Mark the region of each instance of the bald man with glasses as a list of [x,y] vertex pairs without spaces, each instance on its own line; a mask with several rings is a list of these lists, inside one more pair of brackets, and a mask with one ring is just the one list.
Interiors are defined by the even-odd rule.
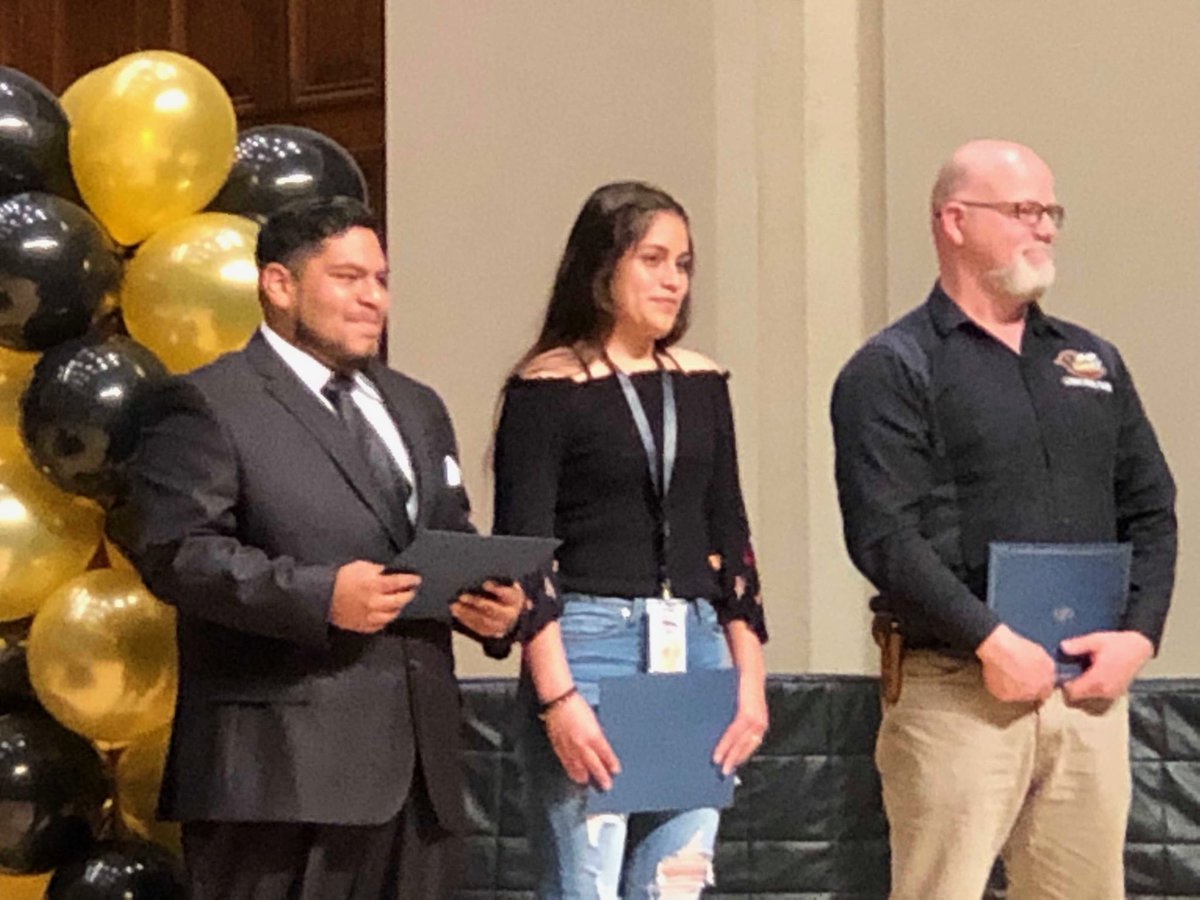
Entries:
[[[961,900],[982,895],[997,855],[1006,861],[1010,898],[1123,898],[1123,846],[1130,799],[1126,688],[1159,646],[1173,586],[1176,546],[1173,481],[1124,362],[1114,347],[1088,330],[1045,314],[1038,302],[1055,280],[1054,244],[1065,217],[1050,169],[1031,149],[1011,142],[987,140],[967,143],[942,167],[931,194],[931,222],[940,275],[926,302],[869,340],[841,370],[832,398],[839,495],[847,546],[856,565],[877,589],[875,634],[884,650],[884,712],[876,752],[890,828],[893,898]],[[1127,609],[1119,627],[1063,641],[1062,652],[1087,659],[1085,672],[1060,684],[1050,652],[1014,631],[986,604],[989,548],[993,542],[1074,544],[1129,542],[1133,552]]]

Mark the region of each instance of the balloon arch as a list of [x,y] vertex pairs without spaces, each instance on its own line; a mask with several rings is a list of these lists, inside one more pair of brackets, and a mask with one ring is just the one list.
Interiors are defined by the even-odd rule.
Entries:
[[177,688],[173,609],[150,595],[128,562],[102,536],[103,515],[136,448],[135,408],[161,379],[190,370],[245,342],[260,321],[254,248],[260,222],[281,204],[308,197],[345,195],[367,200],[364,176],[348,152],[323,134],[291,125],[268,125],[237,132],[233,105],[217,78],[195,60],[169,51],[144,51],[122,57],[79,78],[59,98],[20,71],[0,66],[0,338],[0,804],[7,818],[0,832],[0,896],[5,898],[122,896],[138,899],[183,897],[178,827],[154,816]]

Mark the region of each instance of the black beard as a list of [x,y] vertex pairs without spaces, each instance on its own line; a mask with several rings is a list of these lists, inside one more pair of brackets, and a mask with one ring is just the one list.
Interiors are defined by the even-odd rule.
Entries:
[[337,372],[348,373],[365,370],[372,356],[348,356],[336,344],[321,337],[307,327],[300,318],[294,324],[294,341],[295,345],[321,360]]

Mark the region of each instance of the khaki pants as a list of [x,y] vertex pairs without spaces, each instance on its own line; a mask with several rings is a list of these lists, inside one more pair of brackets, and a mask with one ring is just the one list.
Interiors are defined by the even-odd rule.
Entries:
[[896,703],[886,703],[875,754],[891,833],[892,900],[968,900],[981,897],[996,856],[1004,857],[1009,883],[1008,900],[1104,900],[1124,897],[1123,847],[1131,794],[1129,761],[1127,699],[1068,706],[1060,689],[1043,703],[1005,704],[987,694],[978,662],[915,649],[908,653],[903,665],[903,689]]

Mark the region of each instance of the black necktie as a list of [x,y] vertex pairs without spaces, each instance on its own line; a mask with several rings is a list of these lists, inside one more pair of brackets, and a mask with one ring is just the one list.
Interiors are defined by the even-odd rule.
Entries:
[[334,373],[322,389],[322,394],[332,405],[355,443],[359,447],[373,477],[392,510],[396,528],[406,537],[411,536],[411,523],[408,517],[407,504],[412,489],[409,481],[392,456],[381,437],[371,425],[352,398],[354,383],[352,377]]

